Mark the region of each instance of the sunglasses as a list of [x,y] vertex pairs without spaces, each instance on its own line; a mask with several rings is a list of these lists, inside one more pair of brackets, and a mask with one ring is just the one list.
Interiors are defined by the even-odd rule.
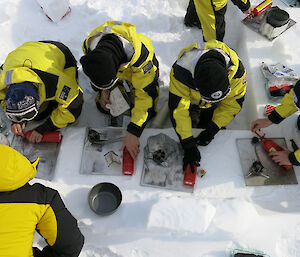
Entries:
[[113,87],[116,83],[118,80],[118,78],[113,78],[115,79],[112,79],[110,83],[103,85],[97,85],[91,81],[90,81],[92,85],[96,88],[101,90],[105,89],[109,89]]
[[34,106],[33,106],[28,107],[28,108],[21,112],[18,111],[18,112],[10,110],[6,110],[6,115],[8,118],[10,120],[14,122],[19,123],[25,121],[29,121],[33,119],[37,116],[38,112],[38,109],[35,104]]

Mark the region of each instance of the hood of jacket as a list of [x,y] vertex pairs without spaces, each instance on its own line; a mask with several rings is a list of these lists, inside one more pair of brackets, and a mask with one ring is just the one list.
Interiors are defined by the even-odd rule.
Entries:
[[37,166],[39,158],[33,163],[32,163],[24,156],[20,153],[14,149],[6,145],[0,145],[0,192],[12,191],[17,189],[23,186],[35,176],[37,171]]

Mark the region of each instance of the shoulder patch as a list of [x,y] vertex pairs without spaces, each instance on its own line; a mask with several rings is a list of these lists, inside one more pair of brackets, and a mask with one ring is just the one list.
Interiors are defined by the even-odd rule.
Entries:
[[153,66],[152,62],[150,61],[142,68],[144,72],[144,74],[150,70]]
[[65,85],[64,86],[60,94],[59,98],[63,100],[66,100],[68,97],[69,91],[70,93],[71,88]]

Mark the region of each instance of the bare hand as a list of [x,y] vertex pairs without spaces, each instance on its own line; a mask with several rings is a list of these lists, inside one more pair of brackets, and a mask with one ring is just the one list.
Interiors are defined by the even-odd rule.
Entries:
[[122,151],[126,145],[126,147],[131,156],[134,160],[137,158],[139,151],[140,153],[139,147],[140,145],[138,137],[128,132],[127,132],[125,137],[121,148],[119,149]]
[[270,151],[269,156],[271,156],[272,160],[282,166],[283,165],[291,165],[291,163],[288,156],[292,152],[288,149],[283,147],[283,150],[281,151],[271,152]]
[[39,133],[35,130],[33,130],[29,138],[28,139],[29,142],[34,143],[40,143],[42,139],[43,135]]
[[262,128],[265,128],[273,124],[268,118],[263,118],[265,119],[258,119],[252,122],[251,127],[251,131],[254,132]]
[[244,14],[248,14],[248,15],[252,13],[253,9],[254,8],[250,5],[249,9],[243,12]]
[[21,135],[22,137],[24,136],[25,124],[26,123],[12,123],[11,128],[12,133],[16,135]]
[[106,106],[107,104],[111,104],[110,97],[110,90],[102,90],[101,93],[101,100],[100,98],[102,108],[108,111],[107,107]]

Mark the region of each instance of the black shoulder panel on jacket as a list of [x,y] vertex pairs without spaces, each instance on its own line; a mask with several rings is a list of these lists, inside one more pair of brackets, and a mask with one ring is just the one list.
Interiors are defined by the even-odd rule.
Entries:
[[181,99],[180,97],[170,92],[169,93],[169,97],[168,104],[170,111],[170,117],[172,124],[175,129],[175,131],[178,136],[181,142],[181,137],[176,131],[176,122],[174,118],[173,112],[178,106]]
[[138,67],[148,58],[149,52],[145,45],[142,42],[141,53],[138,59],[132,66],[137,67]]
[[242,62],[241,61],[240,59],[239,61],[239,66],[233,78],[233,79],[237,79],[242,77],[244,75],[245,71],[245,69]]
[[45,204],[49,204],[51,203],[53,198],[57,192],[56,190],[46,187],[45,186],[38,183],[31,185],[27,183],[22,187],[16,190],[7,192],[0,192],[0,203],[30,203]]
[[179,81],[190,88],[191,88],[198,91],[195,86],[194,84],[194,80],[191,73],[187,70],[184,68],[180,66],[175,62],[173,66],[174,76],[178,81]]
[[79,93],[75,99],[71,102],[67,108],[67,110],[68,110],[72,113],[76,120],[78,118],[81,113],[82,109],[83,101],[83,94],[79,89]]
[[155,102],[157,99],[159,95],[159,86],[158,79],[159,78],[155,77],[154,81],[144,88],[143,90],[151,97],[152,101],[152,106],[149,110],[148,108],[148,120],[155,116],[156,115],[155,108]]
[[159,63],[155,55],[155,53],[153,57],[153,62],[154,66],[158,67],[156,68],[159,69]]
[[242,108],[244,100],[245,100],[245,94],[244,96],[240,97],[242,98],[236,99],[236,101],[240,106]]
[[86,54],[90,52],[90,50],[87,45],[87,43],[88,39],[86,39],[85,41],[84,39],[83,46],[86,52]]
[[39,41],[45,43],[49,43],[55,45],[65,56],[66,63],[65,64],[64,69],[71,67],[76,67],[77,69],[77,63],[75,58],[67,46],[60,42],[54,41]]
[[60,79],[56,75],[49,73],[36,69],[32,69],[41,79],[45,85],[46,97],[46,98],[50,98],[55,96],[57,88],[58,79]]

